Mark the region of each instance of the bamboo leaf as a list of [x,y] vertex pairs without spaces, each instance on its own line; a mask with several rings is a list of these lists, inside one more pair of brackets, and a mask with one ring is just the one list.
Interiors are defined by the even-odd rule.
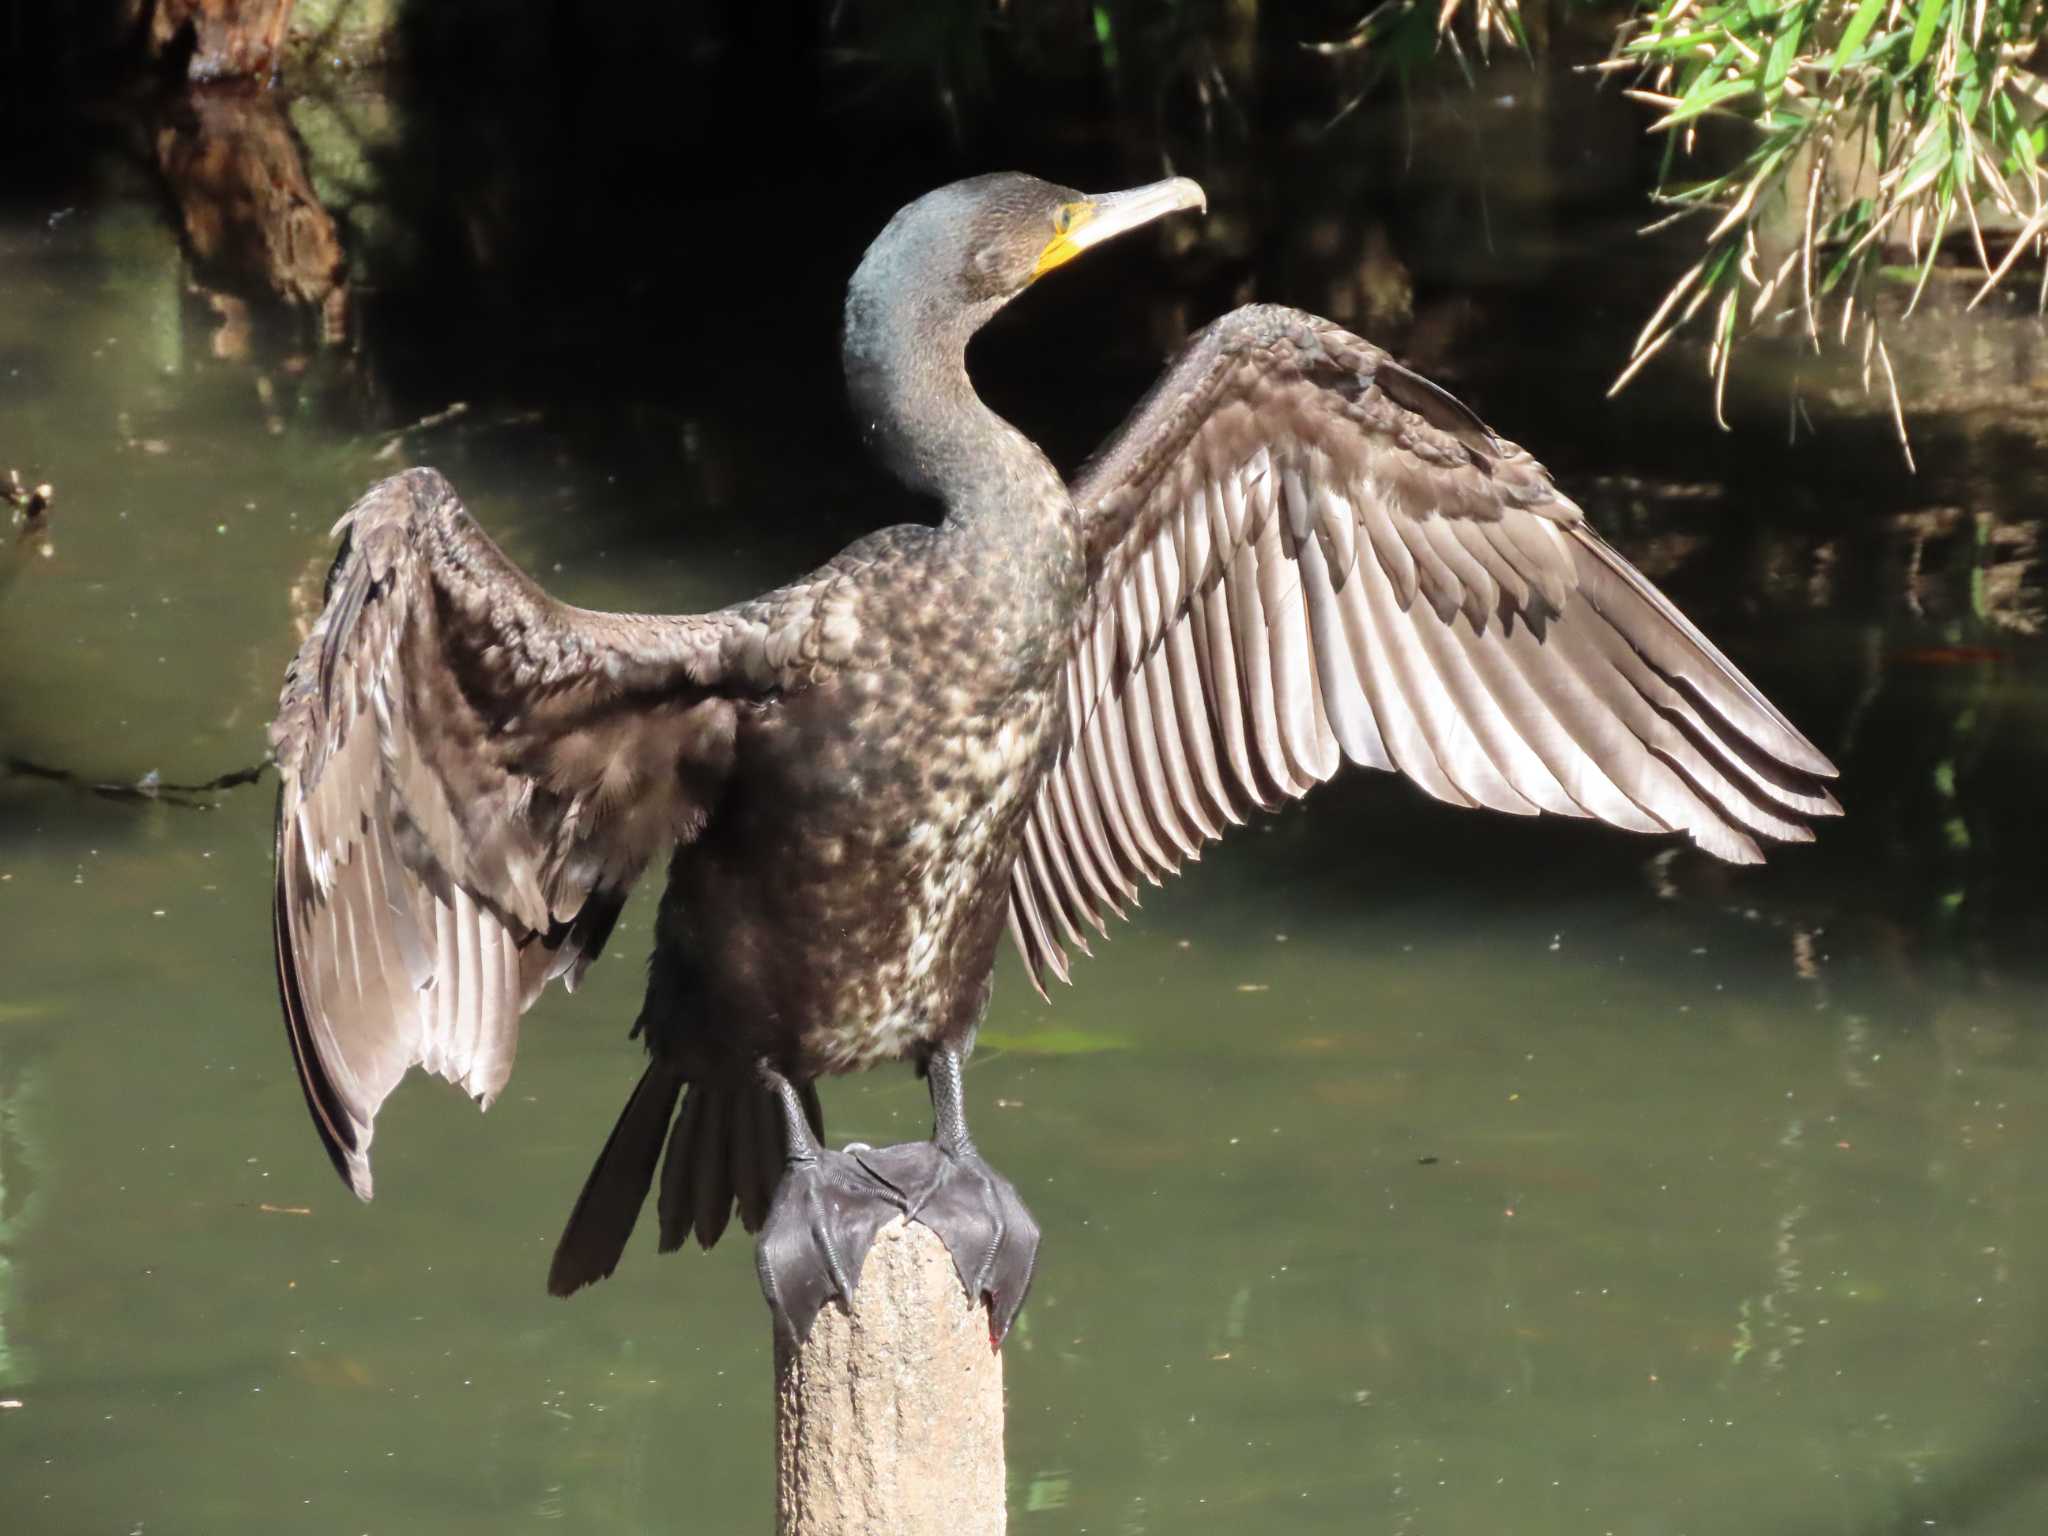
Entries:
[[1680,105],[1653,125],[1652,131],[1662,131],[1698,117],[1704,113],[1734,98],[1751,93],[1757,89],[1757,81],[1748,77],[1720,81],[1703,92],[1690,92]]
[[1950,0],[1923,0],[1923,7],[1918,15],[1907,57],[1907,68],[1918,68],[1931,48],[1936,30],[1947,11]]
[[1883,33],[1868,40],[1854,56],[1848,59],[1846,67],[1852,70],[1875,63],[1896,46],[1902,46],[1910,40],[1910,30],[1903,27]]
[[1803,34],[1802,17],[1799,12],[1794,11],[1785,27],[1774,37],[1766,61],[1763,85],[1766,93],[1774,95],[1780,91],[1798,55],[1798,48]]
[[1909,164],[1903,179],[1891,197],[1895,204],[1904,204],[1930,183],[1949,164],[1951,144],[1947,120],[1938,120]]
[[1960,83],[1956,93],[1957,112],[1964,125],[1974,122],[1983,103],[1985,82],[1978,57],[1972,50],[1965,46],[1958,49],[1956,66]]
[[1841,72],[1863,43],[1884,11],[1887,0],[1862,0],[1844,33],[1835,55],[1832,68],[1835,73]]
[[1858,257],[1859,253],[1852,249],[1847,249],[1837,256],[1823,276],[1819,286],[1819,292],[1824,296],[1832,292],[1835,287]]
[[[1820,346],[1819,300],[1831,294],[1828,329],[1847,343],[1861,331],[1865,387],[1889,392],[1895,421],[1904,416],[1874,303],[1878,284],[1909,286],[1908,316],[1928,291],[1946,236],[1967,226],[1990,293],[2019,261],[2042,265],[2042,306],[2048,305],[2048,73],[2037,66],[2046,0],[1641,0],[1604,67],[1639,69],[1641,88],[1629,93],[1656,113],[1650,130],[1666,137],[1655,199],[1667,213],[1652,228],[1706,213],[1700,260],[1666,293],[1616,383],[1617,389],[1682,330],[1705,335],[1717,417],[1744,319],[1769,324],[1795,266],[1809,335]],[[1711,111],[1749,130],[1748,150],[1728,157],[1725,138],[1703,147],[1696,121]],[[1795,201],[1805,209],[1798,242],[1789,253],[1765,227],[1765,209]],[[1993,209],[2020,226],[2019,238],[2003,253],[1987,252],[1979,215]],[[1705,150],[1716,173],[1679,183],[1680,163]],[[1829,170],[1856,176],[1867,194],[1841,204],[1850,189],[1821,177]],[[1886,242],[1911,248],[1911,265],[1888,266]],[[1769,246],[1776,271],[1760,269],[1760,243]]]

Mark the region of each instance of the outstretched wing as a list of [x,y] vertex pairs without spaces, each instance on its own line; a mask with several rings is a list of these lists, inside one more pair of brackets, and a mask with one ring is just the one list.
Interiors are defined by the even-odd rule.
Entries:
[[378,484],[345,515],[322,615],[289,668],[271,736],[282,780],[276,831],[275,948],[284,1012],[306,1099],[335,1166],[363,1199],[372,1194],[368,1152],[377,1108],[414,1064],[456,1083],[487,1106],[511,1073],[518,1019],[550,978],[573,986],[603,947],[629,888],[650,859],[703,827],[731,756],[734,706],[720,685],[751,661],[757,684],[776,681],[762,662],[764,625],[732,614],[666,618],[591,613],[554,602],[477,528],[439,473],[416,469]]
[[1642,575],[1600,538],[1534,460],[1448,394],[1336,325],[1284,307],[1250,306],[1222,318],[1194,340],[1073,487],[1092,583],[1067,675],[1072,734],[1034,807],[1011,887],[1012,930],[1035,977],[1067,974],[1064,947],[1161,877],[1252,811],[1304,793],[1349,761],[1401,772],[1435,797],[1458,805],[1592,817],[1636,831],[1681,832],[1724,860],[1759,862],[1758,839],[1810,840],[1804,819],[1840,813],[1825,784],[1837,771]]

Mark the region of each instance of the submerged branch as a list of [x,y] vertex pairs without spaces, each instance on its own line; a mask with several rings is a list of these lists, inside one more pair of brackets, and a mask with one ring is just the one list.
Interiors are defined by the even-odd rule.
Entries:
[[12,756],[0,760],[5,775],[57,784],[98,797],[124,803],[155,802],[187,809],[217,809],[218,799],[203,798],[259,781],[274,764],[269,758],[243,768],[235,769],[200,783],[165,783],[153,769],[136,780],[100,780],[78,772]]

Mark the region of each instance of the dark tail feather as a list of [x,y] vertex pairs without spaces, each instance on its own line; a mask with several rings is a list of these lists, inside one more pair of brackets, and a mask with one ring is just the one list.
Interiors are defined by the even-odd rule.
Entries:
[[753,1139],[750,1147],[736,1131],[734,1143],[734,1160],[742,1175],[736,1178],[740,1220],[747,1232],[758,1232],[765,1223],[773,1194],[787,1161],[787,1146],[779,1108],[770,1096],[762,1096],[749,1118]]
[[658,1059],[651,1061],[615,1125],[573,1209],[551,1264],[548,1286],[551,1295],[567,1296],[586,1285],[610,1275],[616,1268],[651,1185],[663,1142],[684,1078],[674,1069]]
[[[773,1095],[755,1080],[692,1083],[671,1132],[663,1161],[659,1205],[661,1251],[675,1251],[694,1232],[701,1247],[711,1248],[726,1231],[736,1202],[743,1227],[749,1232],[760,1230],[788,1156],[780,1109]],[[823,1111],[812,1085],[801,1088],[807,1118],[816,1136],[823,1135]]]

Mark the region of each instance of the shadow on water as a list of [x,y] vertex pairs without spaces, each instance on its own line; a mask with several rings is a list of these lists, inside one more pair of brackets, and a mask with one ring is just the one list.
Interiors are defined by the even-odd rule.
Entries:
[[[2045,967],[2041,523],[2048,414],[2035,321],[1937,304],[1904,371],[1921,473],[1903,474],[1889,426],[1837,363],[1762,343],[1717,432],[1693,358],[1678,353],[1613,402],[1605,386],[1685,248],[1634,236],[1646,164],[1633,108],[1581,75],[1519,68],[1351,111],[1353,68],[1297,47],[1355,21],[1347,8],[1013,6],[993,28],[970,6],[572,7],[409,7],[397,45],[411,69],[266,97],[93,92],[87,51],[64,55],[39,103],[13,96],[0,175],[0,466],[57,488],[40,540],[0,555],[0,755],[92,784],[199,784],[257,759],[284,656],[317,607],[331,521],[369,481],[409,462],[436,463],[513,556],[572,601],[671,610],[712,607],[800,570],[907,507],[861,453],[840,402],[835,340],[846,273],[893,207],[937,181],[1006,164],[1099,188],[1184,170],[1210,188],[1212,212],[1063,273],[975,346],[983,391],[1067,466],[1080,462],[1194,326],[1251,296],[1321,310],[1397,348],[1543,456],[1600,525],[1841,763],[1848,818],[1754,871],[1595,828],[1455,813],[1364,773],[1214,850],[1041,1006],[1007,964],[972,1081],[981,1138],[1048,1228],[1046,1270],[1011,1348],[1013,1513],[1021,1529],[1156,1531],[2016,1532],[2048,1525],[2036,1415],[2047,1374]],[[382,1123],[377,1206],[359,1210],[331,1183],[290,1078],[268,973],[268,787],[209,791],[205,813],[116,801],[17,771],[0,796],[0,1403],[0,1465],[28,1528],[484,1530],[757,1526],[767,1498],[767,1341],[744,1255],[629,1262],[603,1289],[564,1307],[539,1294],[547,1247],[633,1069],[645,899],[583,991],[535,1013],[511,1089],[486,1119],[432,1087],[400,1093]],[[917,1085],[883,1072],[827,1090],[836,1133],[881,1138],[921,1130]]]

